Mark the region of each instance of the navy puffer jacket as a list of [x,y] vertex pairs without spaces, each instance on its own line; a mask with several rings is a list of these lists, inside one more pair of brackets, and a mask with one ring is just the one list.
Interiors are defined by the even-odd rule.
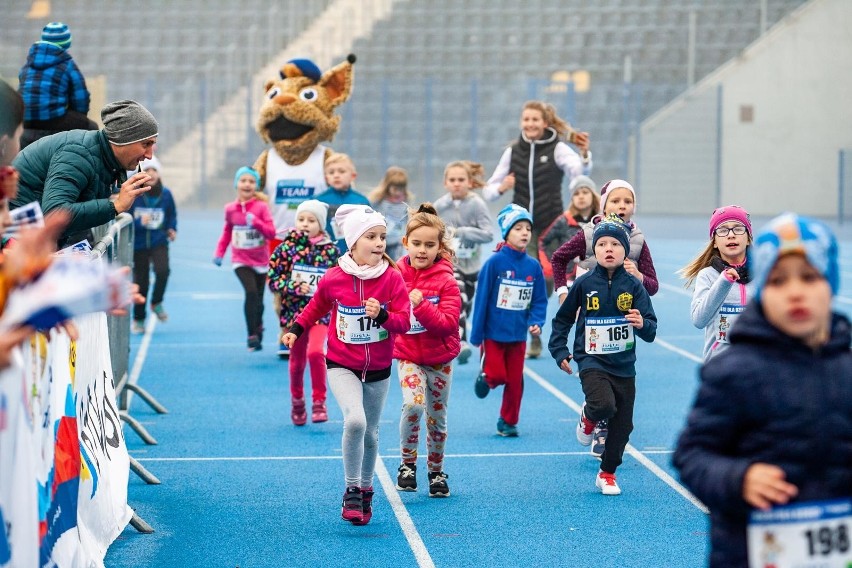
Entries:
[[681,434],[673,460],[684,483],[711,511],[711,566],[727,567],[747,566],[746,525],[750,508],[742,498],[743,477],[747,468],[756,461],[778,466],[785,472],[786,480],[798,488],[797,502],[848,497],[852,494],[852,360],[850,322],[845,316],[833,313],[829,343],[816,352],[767,323],[759,304],[752,301],[732,328],[729,349],[708,361],[701,369],[701,385],[685,429]]

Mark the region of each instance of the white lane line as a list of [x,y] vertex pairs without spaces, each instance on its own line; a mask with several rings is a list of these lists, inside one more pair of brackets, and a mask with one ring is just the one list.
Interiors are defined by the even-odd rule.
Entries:
[[[148,320],[143,338],[136,356],[128,379],[128,383],[133,384],[137,383],[146,358],[148,349],[150,345],[154,330],[156,327],[158,319],[152,313]],[[126,398],[127,404],[129,410],[134,393],[133,391],[129,391]]]
[[[704,513],[709,515],[709,510],[693,495],[666,472],[660,468],[650,460],[641,452],[631,445],[629,443],[626,448],[627,453],[636,459],[664,482]],[[549,392],[579,415],[582,409],[580,405],[527,366],[525,366],[524,370],[526,374],[543,388]]]
[[386,467],[381,459],[377,459],[376,466],[376,473],[386,496],[399,523],[420,568],[435,568],[435,565],[428,551],[398,493]]
[[[334,456],[255,456],[189,457],[135,458],[141,462],[213,462],[220,461],[224,462],[303,461],[342,460],[342,456],[336,455]],[[536,457],[588,456],[590,451],[576,451],[572,452],[528,452],[506,453],[458,454],[445,454],[445,458],[459,459],[464,458],[503,458]],[[664,455],[672,454],[673,450],[662,448],[656,448],[649,450],[643,450],[643,454]],[[382,456],[378,459],[398,459],[399,455],[393,454]],[[145,449],[129,451],[135,456],[136,452],[147,453]]]
[[660,288],[666,289],[666,290],[680,294],[685,296],[692,297],[692,293],[682,287],[676,286],[661,282],[658,282]]
[[679,348],[659,338],[655,338],[653,344],[658,345],[664,348],[700,364],[704,362],[702,358],[682,349]]

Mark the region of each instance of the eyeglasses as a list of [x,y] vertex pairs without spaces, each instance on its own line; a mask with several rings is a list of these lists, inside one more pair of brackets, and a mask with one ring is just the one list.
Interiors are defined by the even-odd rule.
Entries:
[[729,235],[732,231],[734,235],[743,235],[748,231],[744,225],[739,224],[732,227],[718,227],[714,230],[714,234],[719,237],[725,237]]

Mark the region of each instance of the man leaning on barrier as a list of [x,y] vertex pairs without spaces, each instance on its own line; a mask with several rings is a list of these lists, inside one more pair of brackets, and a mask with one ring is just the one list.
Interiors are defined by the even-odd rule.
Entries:
[[144,185],[151,178],[141,171],[128,178],[127,171],[136,169],[142,160],[151,158],[158,134],[158,123],[150,112],[137,102],[129,99],[106,104],[100,113],[104,128],[97,131],[72,130],[45,137],[23,149],[13,163],[20,176],[18,196],[11,203],[12,207],[19,207],[35,201],[39,202],[45,214],[56,209],[66,209],[70,215],[70,221],[60,240],[65,245],[86,238],[89,229],[107,223],[120,213],[127,211],[138,196],[151,189]]

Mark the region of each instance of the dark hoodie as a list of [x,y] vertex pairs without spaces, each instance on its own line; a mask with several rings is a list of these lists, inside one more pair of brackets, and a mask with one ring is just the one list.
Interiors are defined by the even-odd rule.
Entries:
[[68,109],[85,114],[89,113],[90,95],[83,76],[70,54],[64,49],[52,43],[40,41],[33,44],[29,51],[27,61],[19,73],[19,89],[25,104],[25,123],[45,121],[63,116]]

